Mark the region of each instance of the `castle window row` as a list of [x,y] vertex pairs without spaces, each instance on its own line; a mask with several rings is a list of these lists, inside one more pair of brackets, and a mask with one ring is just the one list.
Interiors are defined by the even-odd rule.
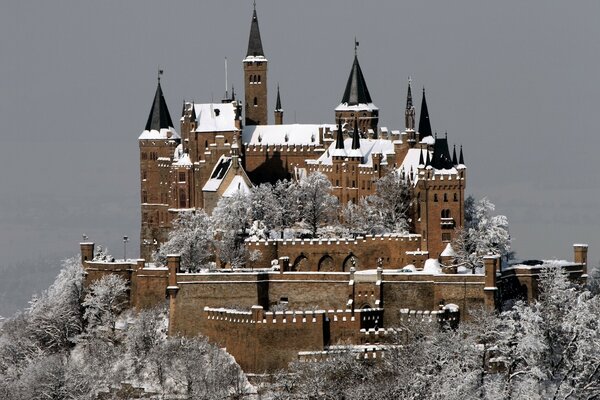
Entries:
[[[439,200],[438,195],[437,193],[434,193],[433,197],[433,201],[436,202],[440,201]],[[449,194],[445,193],[443,195],[443,202],[448,202],[448,195]],[[453,195],[453,202],[457,202],[458,200],[458,195],[459,194],[455,193]]]
[[261,75],[249,75],[249,83],[252,84],[260,84],[262,83],[261,79]]

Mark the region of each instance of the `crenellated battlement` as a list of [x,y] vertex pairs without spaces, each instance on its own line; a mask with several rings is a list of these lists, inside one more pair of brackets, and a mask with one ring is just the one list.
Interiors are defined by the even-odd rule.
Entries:
[[258,239],[250,238],[246,239],[246,244],[250,246],[271,246],[280,245],[284,246],[291,245],[320,245],[324,244],[329,245],[340,245],[357,244],[360,242],[364,243],[368,241],[382,241],[386,240],[390,241],[411,242],[420,242],[422,237],[420,234],[413,234],[385,233],[387,234],[382,234],[359,236],[355,238],[329,238],[325,239],[321,238],[293,239]]

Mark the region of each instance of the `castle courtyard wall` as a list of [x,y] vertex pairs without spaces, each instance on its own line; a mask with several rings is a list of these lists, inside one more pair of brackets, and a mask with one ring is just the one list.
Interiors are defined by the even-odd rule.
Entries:
[[422,240],[421,235],[409,234],[386,234],[384,235],[368,235],[364,237],[337,239],[292,239],[288,240],[280,239],[272,240],[246,241],[246,248],[251,251],[259,250],[262,256],[257,262],[248,261],[248,266],[252,268],[267,268],[271,266],[271,260],[288,256],[291,270],[301,271],[348,272],[350,265],[349,258],[354,257],[356,270],[372,269],[377,267],[376,262],[381,257],[383,269],[399,269],[411,263],[420,269],[428,257],[428,253],[422,251]]

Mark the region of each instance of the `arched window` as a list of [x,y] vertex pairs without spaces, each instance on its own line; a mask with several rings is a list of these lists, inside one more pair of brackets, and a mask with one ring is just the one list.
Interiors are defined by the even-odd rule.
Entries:
[[438,196],[436,192],[434,195],[434,199],[433,200],[434,202],[438,202]]
[[254,97],[253,101],[253,105],[256,107],[258,104],[257,97]]
[[248,82],[251,83],[253,82],[253,75],[249,75]]
[[443,199],[444,202],[448,202],[448,200],[447,193],[444,193],[444,198],[443,196],[444,201]]
[[259,83],[260,85],[261,81],[261,77],[259,74],[257,77],[257,83]]
[[453,201],[456,202],[458,201],[458,197],[457,193],[454,193],[453,197]]

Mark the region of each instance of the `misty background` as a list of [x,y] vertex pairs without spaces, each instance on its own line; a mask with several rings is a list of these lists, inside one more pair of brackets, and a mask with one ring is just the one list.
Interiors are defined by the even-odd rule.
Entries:
[[[380,109],[380,126],[403,130],[407,78],[412,77],[416,104],[420,106],[422,85],[426,87],[432,128],[440,134],[448,132],[450,143],[463,144],[468,176],[467,192],[477,197],[487,196],[509,218],[514,250],[519,258],[572,259],[572,243],[590,243],[590,264],[595,265],[600,257],[600,240],[596,234],[600,219],[598,108],[600,104],[600,23],[600,2],[594,1],[563,2],[546,0],[493,2],[461,1],[400,2],[396,0],[365,1],[353,0],[257,1],[257,10],[264,49],[269,62],[269,102],[274,109],[276,83],[280,84],[285,123],[331,123],[342,96],[353,58],[354,36],[360,43],[358,55],[373,101]],[[242,63],[246,50],[252,11],[252,1],[46,1],[4,2],[0,16],[0,121],[2,125],[0,163],[0,315],[6,316],[25,306],[32,294],[48,286],[60,268],[60,259],[76,255],[83,233],[98,244],[106,245],[115,257],[123,257],[123,235],[129,235],[128,257],[139,255],[139,159],[137,139],[145,124],[156,87],[157,69],[163,68],[162,86],[173,119],[178,121],[183,100],[220,101],[225,92],[224,59],[229,59],[229,85],[234,84],[238,98],[243,98]]]

